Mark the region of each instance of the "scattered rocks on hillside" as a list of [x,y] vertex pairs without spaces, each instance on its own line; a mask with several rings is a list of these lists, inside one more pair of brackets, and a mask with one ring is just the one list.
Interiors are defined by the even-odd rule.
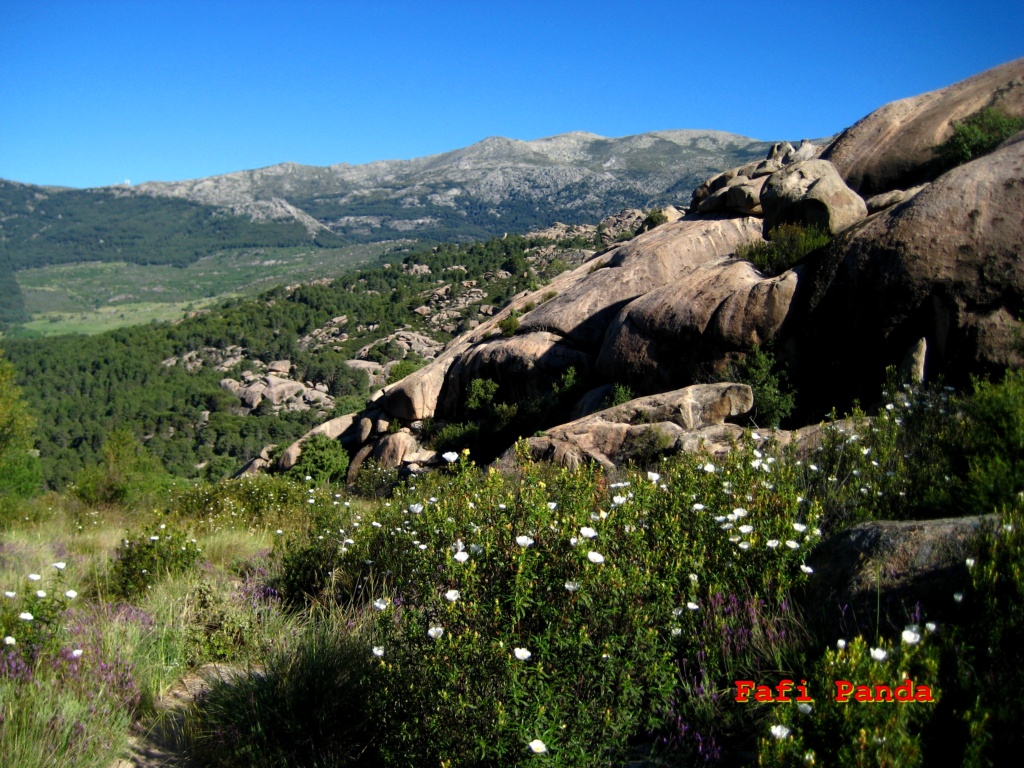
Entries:
[[618,213],[603,219],[598,226],[597,230],[600,234],[601,244],[608,245],[614,243],[624,236],[632,236],[644,221],[645,217],[644,212],[638,209],[626,209]]

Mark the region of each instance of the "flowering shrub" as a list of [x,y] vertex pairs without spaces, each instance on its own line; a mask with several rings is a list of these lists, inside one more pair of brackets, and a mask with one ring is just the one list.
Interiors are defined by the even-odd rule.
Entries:
[[64,589],[62,577],[64,562],[55,563],[55,578],[31,573],[19,590],[6,590],[0,604],[0,721],[0,763],[6,766],[74,765],[100,768],[109,765],[111,753],[120,750],[126,740],[128,728],[141,700],[132,665],[116,651],[104,646],[101,632],[73,618],[76,612],[67,608],[79,598],[74,589]]
[[[859,637],[825,653],[805,682],[813,702],[792,701],[772,704],[774,715],[759,742],[760,764],[768,766],[820,765],[905,767],[923,765],[921,727],[932,717],[936,704],[920,700],[926,695],[938,702],[942,694],[936,688],[940,648],[926,627],[913,626],[904,630],[901,644],[880,643],[874,648]],[[898,696],[916,697],[909,701],[896,701]]]
[[[594,469],[561,470],[525,463],[517,480],[491,471],[481,476],[466,456],[453,455],[453,471],[420,478],[418,487],[402,489],[370,518],[339,520],[313,528],[302,541],[303,563],[316,552],[319,571],[372,611],[376,634],[365,650],[376,661],[370,704],[382,724],[380,747],[386,761],[433,763],[447,761],[517,765],[537,753],[529,744],[542,742],[546,759],[560,765],[591,765],[620,758],[631,736],[660,729],[675,699],[682,699],[678,665],[724,631],[709,615],[723,595],[745,594],[759,606],[784,600],[790,585],[808,577],[802,559],[817,535],[817,509],[792,492],[798,473],[748,445],[720,464],[686,455],[612,486]],[[718,657],[706,663],[714,690],[725,688],[728,665]],[[753,665],[772,654],[746,656]],[[741,652],[727,646],[726,657]]]
[[169,530],[162,524],[154,533],[136,532],[123,539],[111,570],[111,589],[114,595],[129,599],[136,597],[147,590],[159,579],[169,574],[184,572],[195,567],[201,551],[195,539],[191,539],[183,532]]
[[223,527],[238,525],[246,527],[256,524],[266,524],[293,516],[296,510],[304,503],[307,485],[285,476],[257,475],[231,480],[225,480],[215,484],[205,483],[191,484],[176,491],[171,502],[171,510],[180,517]]

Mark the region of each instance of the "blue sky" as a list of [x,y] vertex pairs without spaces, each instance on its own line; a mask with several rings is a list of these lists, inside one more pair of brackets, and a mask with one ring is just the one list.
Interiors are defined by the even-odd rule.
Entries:
[[493,135],[530,139],[576,130],[618,136],[674,128],[720,129],[766,140],[824,136],[838,131],[887,101],[931,90],[1024,55],[1024,3],[979,1],[762,3],[582,1],[394,1],[134,0],[0,0],[0,179],[77,187],[194,178],[288,161],[317,165],[424,156],[459,148]]

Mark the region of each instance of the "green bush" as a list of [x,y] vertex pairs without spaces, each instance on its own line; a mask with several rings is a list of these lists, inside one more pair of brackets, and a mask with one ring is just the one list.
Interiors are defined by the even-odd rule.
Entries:
[[131,532],[119,545],[115,559],[111,567],[110,590],[114,596],[130,600],[137,598],[159,580],[171,574],[188,572],[196,567],[201,551],[194,539],[190,539],[185,532],[169,530],[162,524],[154,533],[147,533],[142,530]]
[[73,494],[88,505],[111,504],[125,506],[139,506],[152,504],[171,488],[172,478],[151,455],[130,429],[123,427],[111,431],[102,448],[102,459],[99,463],[86,467],[78,473],[74,484],[70,489]]
[[215,483],[192,483],[175,489],[171,496],[169,508],[174,515],[193,524],[199,522],[228,527],[237,524],[245,526],[265,526],[292,518],[306,501],[308,484],[287,475],[271,475],[261,474],[226,480]]
[[32,451],[34,422],[24,404],[20,389],[15,385],[14,367],[0,356],[0,524],[13,512],[19,500],[30,497],[42,488],[42,469],[38,456]]
[[803,260],[807,255],[829,243],[832,238],[828,233],[813,227],[806,227],[795,224],[780,224],[768,233],[766,240],[740,246],[736,253],[737,258],[750,261],[766,277],[773,277],[782,274]]
[[[386,764],[526,764],[541,741],[551,765],[603,765],[621,758],[631,737],[661,726],[678,694],[678,663],[709,644],[702,624],[722,594],[757,594],[777,606],[790,584],[805,578],[798,567],[813,536],[817,512],[796,501],[793,470],[756,461],[742,449],[720,467],[704,458],[684,457],[610,488],[595,469],[556,470],[527,463],[514,481],[493,471],[481,476],[466,458],[452,465],[455,471],[416,479],[416,489],[402,489],[368,527],[365,522],[333,563],[325,563],[337,581],[371,588],[375,621],[374,645],[380,658],[371,686],[371,708],[381,720],[380,745]],[[731,670],[725,661],[705,664],[717,691]],[[778,544],[796,538],[795,549]]]
[[950,138],[935,148],[937,169],[944,172],[991,152],[1003,141],[1024,129],[1024,116],[1010,116],[997,107],[989,106],[960,121],[953,121],[952,126],[953,132]]
[[795,392],[788,387],[785,368],[777,362],[771,349],[757,346],[750,351],[742,361],[731,366],[729,376],[730,380],[749,385],[753,391],[753,409],[744,417],[749,425],[770,428],[775,428],[793,412],[796,399]]
[[519,320],[520,314],[517,310],[510,310],[509,314],[499,322],[497,325],[503,337],[511,337],[515,335],[519,328],[520,324]]
[[384,467],[372,459],[368,459],[360,466],[354,485],[355,492],[364,498],[379,499],[389,497],[398,482],[398,469]]
[[966,431],[959,436],[962,441],[961,451],[967,464],[961,488],[958,494],[961,508],[969,512],[987,512],[1014,501],[1019,493],[1024,491],[1024,369],[1010,369],[1001,382],[976,381],[972,395],[962,403],[966,419]]
[[916,684],[928,686],[933,702],[943,697],[936,684],[941,646],[925,627],[907,627],[900,644],[881,641],[871,646],[860,637],[826,652],[806,680],[812,703],[792,701],[773,705],[774,715],[764,724],[759,745],[759,765],[772,766],[814,765],[863,766],[923,766],[922,729],[933,715],[936,704],[919,701],[881,703],[855,700],[850,693],[845,702],[837,700],[840,690],[834,681],[843,681],[864,686],[884,685],[894,689],[907,678]]
[[376,764],[375,739],[378,726],[369,714],[367,704],[370,697],[370,672],[374,661],[366,634],[346,627],[348,617],[335,613],[306,627],[294,645],[271,654],[257,672],[208,679],[210,690],[191,706],[187,714],[185,728],[190,753],[204,765],[231,768],[242,765],[323,768],[335,766],[366,766]]
[[605,409],[626,403],[635,398],[636,396],[632,389],[626,384],[615,383],[612,389],[602,403],[601,408]]
[[345,483],[349,462],[349,456],[341,443],[321,434],[317,434],[308,439],[302,446],[302,451],[295,465],[288,472],[294,478],[300,480],[307,478],[312,482],[320,485],[341,483]]
[[386,384],[391,384],[399,381],[422,367],[426,363],[422,360],[402,359],[395,364],[390,370]]

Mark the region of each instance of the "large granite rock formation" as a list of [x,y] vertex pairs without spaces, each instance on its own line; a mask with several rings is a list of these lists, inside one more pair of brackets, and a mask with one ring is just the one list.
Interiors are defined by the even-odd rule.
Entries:
[[850,187],[865,197],[896,189],[905,189],[933,179],[934,148],[952,135],[952,122],[963,119],[987,106],[996,106],[1011,115],[1024,115],[1024,57],[986,71],[945,88],[890,103],[876,110],[843,132],[822,154],[822,158],[832,162]]

